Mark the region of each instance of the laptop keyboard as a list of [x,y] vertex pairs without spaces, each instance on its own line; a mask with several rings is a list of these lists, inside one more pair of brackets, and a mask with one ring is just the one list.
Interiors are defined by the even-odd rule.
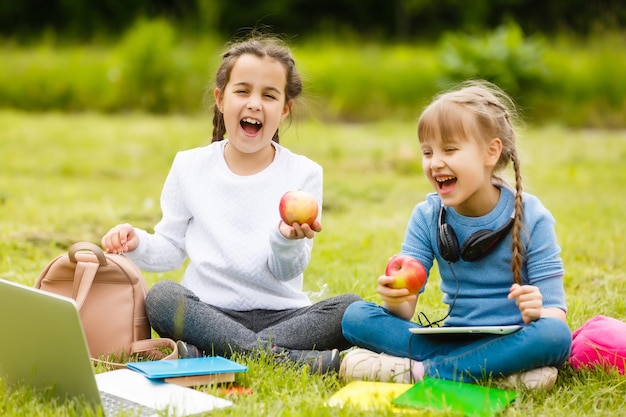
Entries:
[[125,413],[125,416],[149,417],[157,414],[156,410],[133,401],[106,392],[100,391],[100,393],[104,415],[108,417],[114,417],[121,413]]

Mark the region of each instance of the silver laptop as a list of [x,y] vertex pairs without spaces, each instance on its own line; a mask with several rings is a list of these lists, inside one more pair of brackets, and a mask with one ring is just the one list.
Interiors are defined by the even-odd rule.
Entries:
[[459,326],[423,327],[418,327],[410,328],[409,331],[414,334],[428,334],[432,335],[435,334],[494,334],[503,335],[515,332],[521,329],[522,325],[502,325],[500,326]]
[[0,327],[4,336],[0,346],[0,377],[10,388],[21,384],[50,393],[59,399],[77,399],[89,407],[103,409],[106,416],[115,416],[120,410],[129,415],[153,415],[186,416],[230,406],[233,402],[189,388],[148,379],[134,371],[123,369],[95,374],[90,357],[87,343],[76,306],[72,299],[0,279]]

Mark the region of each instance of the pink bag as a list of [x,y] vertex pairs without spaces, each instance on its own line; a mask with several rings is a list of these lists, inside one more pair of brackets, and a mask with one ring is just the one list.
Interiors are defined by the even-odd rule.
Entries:
[[607,316],[598,315],[590,319],[586,322],[577,330],[573,334],[572,350],[569,362],[573,369],[578,369],[599,366],[607,369],[612,368],[617,368],[622,375],[624,371],[626,360],[626,322],[621,321]]

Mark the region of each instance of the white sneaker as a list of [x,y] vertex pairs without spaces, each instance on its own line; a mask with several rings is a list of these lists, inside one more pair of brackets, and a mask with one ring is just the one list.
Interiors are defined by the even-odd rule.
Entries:
[[364,349],[359,348],[348,352],[342,359],[339,371],[339,378],[344,382],[355,380],[373,381],[403,383],[411,383],[412,378],[411,371],[411,360],[408,358],[397,357],[381,353],[380,354]]
[[555,384],[558,376],[558,372],[557,368],[550,366],[546,366],[510,375],[504,379],[505,384],[514,386],[520,384],[531,390],[540,389],[551,390]]

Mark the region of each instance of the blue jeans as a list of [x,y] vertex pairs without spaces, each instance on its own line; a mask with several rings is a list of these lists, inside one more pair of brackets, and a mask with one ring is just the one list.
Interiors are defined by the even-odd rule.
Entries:
[[409,328],[418,327],[416,323],[395,316],[382,306],[369,302],[360,301],[352,304],[347,308],[342,321],[342,327],[345,338],[360,347],[374,351],[400,357],[407,357],[423,363],[426,376],[431,376],[451,380],[477,380],[487,377],[498,377],[544,366],[552,366],[561,367],[570,356],[572,335],[567,323],[555,318],[542,318],[525,326],[517,332],[507,335],[417,335],[409,332]]

